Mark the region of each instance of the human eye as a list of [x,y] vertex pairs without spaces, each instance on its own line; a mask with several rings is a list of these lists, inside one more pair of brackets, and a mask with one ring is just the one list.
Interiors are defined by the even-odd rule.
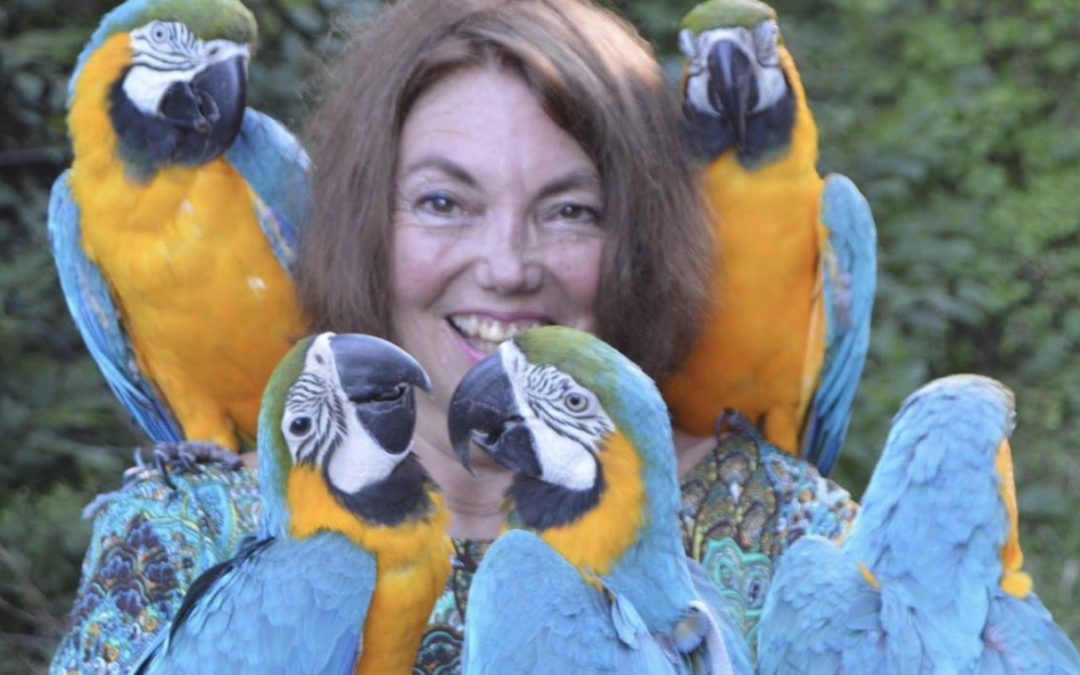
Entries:
[[452,194],[442,191],[434,191],[420,194],[413,202],[413,211],[424,220],[440,222],[445,221],[457,221],[468,215],[468,210],[463,202]]
[[572,201],[562,201],[554,204],[547,210],[544,220],[549,223],[575,226],[579,225],[592,226],[600,226],[600,214],[598,208],[583,203]]

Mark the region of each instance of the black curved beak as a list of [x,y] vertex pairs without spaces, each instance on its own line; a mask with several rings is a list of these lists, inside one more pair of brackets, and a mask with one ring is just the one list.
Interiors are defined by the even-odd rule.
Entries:
[[722,39],[716,42],[712,47],[707,60],[710,81],[709,94],[710,103],[728,119],[735,141],[736,147],[743,149],[746,138],[747,120],[751,106],[754,85],[754,75],[749,58],[729,40]]
[[416,420],[414,386],[430,392],[431,384],[426,372],[412,356],[392,343],[368,335],[352,334],[339,334],[329,338],[339,380],[347,396],[352,403],[359,422],[387,452],[398,454],[406,451],[411,444]]
[[518,473],[539,477],[541,472],[532,435],[518,411],[511,382],[503,366],[500,354],[495,352],[476,364],[466,375],[455,390],[449,406],[448,427],[451,443],[462,465],[470,472],[470,444],[474,443],[499,464]]
[[202,164],[223,154],[231,145],[240,131],[246,104],[247,70],[247,56],[238,55],[214,64],[194,76],[190,82],[175,83],[165,93],[159,107],[159,115],[183,132],[180,161],[193,165]]

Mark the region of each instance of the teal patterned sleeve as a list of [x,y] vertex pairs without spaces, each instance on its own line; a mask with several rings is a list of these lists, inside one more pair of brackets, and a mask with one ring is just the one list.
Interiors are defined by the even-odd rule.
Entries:
[[49,671],[54,675],[73,673],[124,673],[158,632],[168,627],[190,583],[208,568],[233,556],[244,538],[256,531],[259,499],[254,473],[246,468],[234,470],[211,466],[198,466],[190,471],[169,474],[174,486],[170,488],[158,470],[148,467],[129,470],[122,489],[98,499],[93,505],[94,531],[82,568],[80,584],[66,634],[62,638]]
[[777,559],[798,538],[811,532],[837,541],[845,535],[858,511],[858,505],[843,488],[820,475],[811,464],[775,447],[755,432],[730,430],[720,435],[716,448],[682,479],[683,503],[681,525],[687,554],[700,562],[725,595],[732,618],[741,626],[753,650],[756,645],[758,622]]

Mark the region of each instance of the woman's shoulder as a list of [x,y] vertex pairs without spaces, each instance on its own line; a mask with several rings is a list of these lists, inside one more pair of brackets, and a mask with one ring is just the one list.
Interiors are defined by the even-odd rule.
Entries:
[[251,470],[196,465],[193,469],[165,474],[150,465],[129,469],[119,490],[99,496],[83,513],[94,521],[92,538],[81,571],[81,578],[67,633],[62,639],[52,665],[53,673],[123,671],[157,632],[170,623],[190,583],[206,569],[233,556],[245,538],[256,531],[260,501],[255,476]]

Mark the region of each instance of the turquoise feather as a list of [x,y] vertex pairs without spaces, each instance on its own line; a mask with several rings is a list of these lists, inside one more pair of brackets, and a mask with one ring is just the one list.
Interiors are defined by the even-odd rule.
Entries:
[[828,242],[822,254],[823,288],[826,317],[825,351],[818,384],[809,407],[802,446],[806,459],[817,467],[822,476],[830,473],[839,455],[850,421],[855,395],[869,348],[871,317],[876,289],[876,231],[869,205],[852,181],[838,173],[826,177],[821,198],[821,220],[828,229]]

